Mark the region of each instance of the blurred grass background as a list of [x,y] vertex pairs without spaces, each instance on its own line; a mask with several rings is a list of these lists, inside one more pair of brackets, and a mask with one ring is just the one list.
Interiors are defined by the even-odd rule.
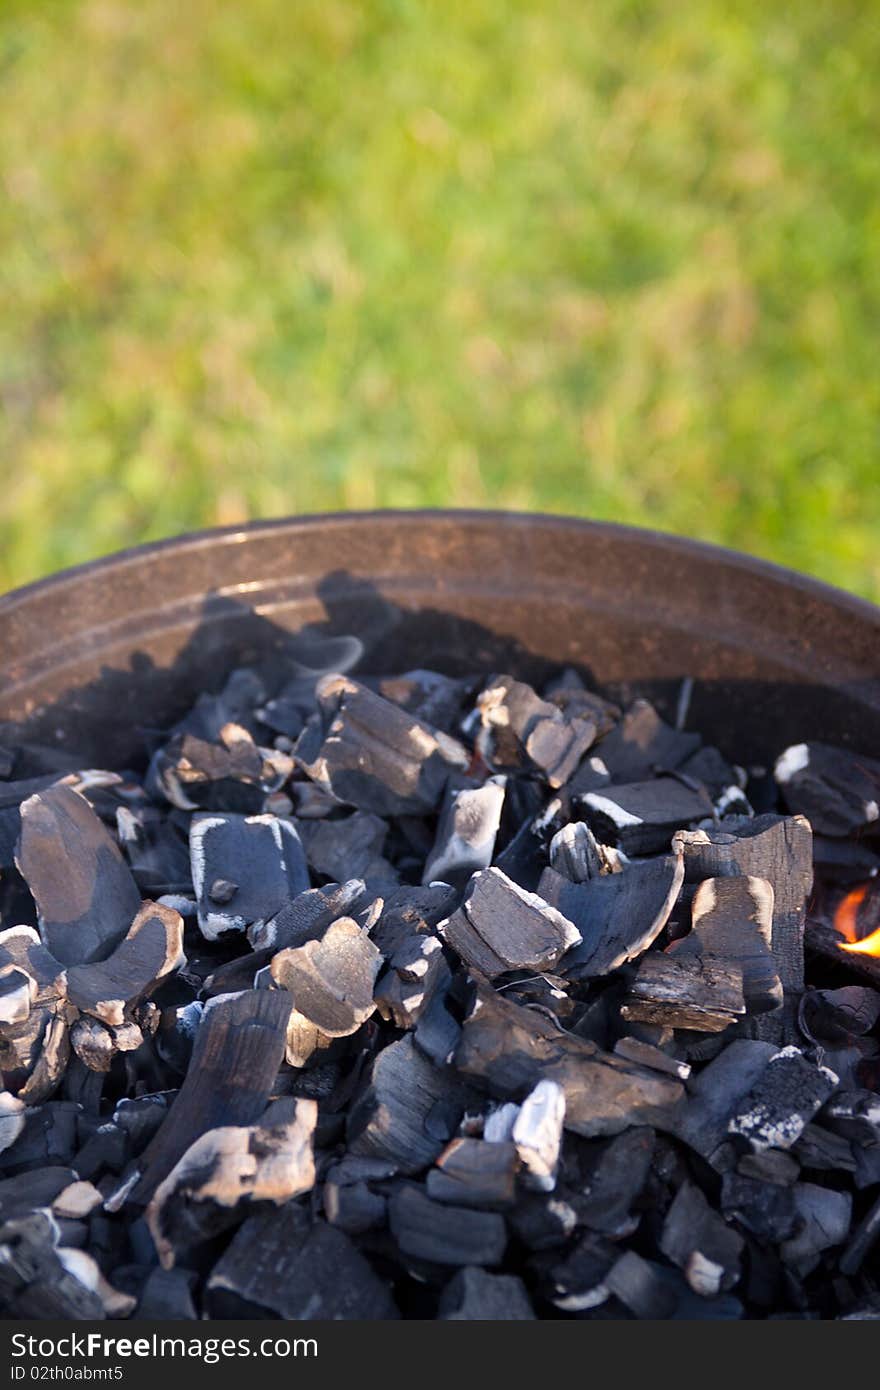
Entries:
[[871,0],[800,3],[655,0],[254,0],[225,6],[202,0],[2,0],[0,21],[0,587],[126,544],[208,524],[326,508],[457,504],[555,510],[658,526],[754,551],[880,599],[880,141],[880,7]]

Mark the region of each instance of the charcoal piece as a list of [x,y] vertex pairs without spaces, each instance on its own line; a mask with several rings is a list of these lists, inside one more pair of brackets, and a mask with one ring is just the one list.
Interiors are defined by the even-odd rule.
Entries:
[[199,1316],[194,1300],[197,1278],[194,1272],[180,1268],[167,1270],[160,1267],[151,1270],[142,1288],[135,1315],[138,1320],[172,1321],[197,1320]]
[[[556,797],[534,814],[526,814],[518,820],[516,830],[500,852],[496,852],[495,866],[526,891],[535,891],[542,873],[547,866],[550,842],[565,820],[562,799]],[[514,790],[518,783],[514,780],[508,783],[506,806],[514,800]]]
[[835,1093],[824,1107],[821,1116],[822,1123],[835,1133],[852,1142],[869,1146],[880,1145],[880,1095],[866,1089],[854,1090],[841,1090]]
[[854,1166],[854,1175],[853,1180],[856,1188],[860,1190],[880,1184],[880,1147],[867,1147],[856,1145],[851,1149]]
[[120,1100],[113,1114],[113,1124],[125,1134],[129,1152],[138,1156],[158,1131],[165,1118],[174,1093],[143,1094],[133,1098],[124,1097]]
[[[231,932],[241,932],[276,915],[288,901],[309,887],[305,856],[295,827],[291,821],[270,815],[243,816],[198,814],[192,817],[190,832],[190,849],[193,884],[198,902],[199,927],[205,937],[211,941]],[[231,900],[223,906],[212,902],[210,887],[219,877],[227,878],[239,885]]]
[[72,1102],[52,1101],[24,1111],[21,1130],[16,1140],[0,1157],[0,1171],[11,1173],[36,1166],[64,1164],[70,1161],[76,1146],[76,1124],[80,1108]]
[[495,1212],[481,1211],[434,1201],[419,1187],[408,1183],[393,1194],[389,1203],[389,1223],[392,1234],[401,1252],[415,1259],[446,1266],[465,1266],[479,1263],[484,1266],[496,1266],[502,1262],[507,1244],[507,1234],[503,1216]]
[[838,1261],[838,1268],[844,1276],[853,1276],[858,1274],[865,1260],[871,1252],[880,1235],[880,1196],[878,1196],[855,1229]]
[[360,879],[374,887],[397,886],[400,876],[384,856],[383,850],[388,834],[388,824],[379,817],[368,812],[356,811],[343,818],[305,821],[298,827],[310,870],[334,881]]
[[175,825],[163,818],[155,808],[133,808],[121,806],[116,809],[117,836],[139,889],[145,896],[155,899],[161,894],[174,893],[186,894],[192,892],[192,884],[188,844]]
[[27,799],[21,806],[21,835],[15,863],[36,900],[42,941],[53,956],[64,965],[88,964],[104,959],[124,937],[141,905],[140,893],[120,850],[84,796],[61,784],[46,788]]
[[491,1143],[475,1138],[459,1138],[451,1141],[436,1160],[436,1167],[428,1172],[426,1180],[427,1196],[439,1202],[486,1209],[502,1209],[514,1204],[519,1157],[516,1145],[512,1143]]
[[629,1250],[617,1258],[605,1277],[604,1283],[610,1294],[617,1298],[639,1319],[665,1319],[671,1316],[675,1309],[677,1301],[676,1295],[659,1266],[644,1259],[633,1250]]
[[579,1174],[580,1193],[571,1199],[577,1213],[578,1223],[597,1233],[617,1239],[630,1234],[638,1223],[638,1216],[633,1214],[632,1208],[647,1181],[655,1146],[655,1133],[648,1127],[635,1127],[598,1146],[591,1146],[585,1155],[586,1162]]
[[682,1081],[687,1081],[691,1074],[692,1069],[689,1063],[682,1061],[658,1047],[633,1037],[624,1037],[615,1042],[614,1053],[633,1063],[677,1078]]
[[489,979],[515,969],[539,971],[553,969],[568,949],[580,942],[580,933],[567,918],[537,895],[525,892],[497,867],[474,873],[462,908],[438,927],[441,937],[468,963]]
[[419,1017],[413,1035],[415,1044],[419,1051],[437,1066],[442,1066],[450,1060],[457,1044],[461,1031],[459,1023],[450,1011],[448,990],[440,985]]
[[701,1190],[694,1183],[686,1182],[680,1188],[665,1218],[659,1244],[662,1251],[670,1261],[681,1269],[694,1292],[708,1299],[731,1289],[738,1281],[744,1241],[709,1205]]
[[802,1028],[811,1039],[824,1043],[847,1042],[870,1031],[880,1018],[880,991],[864,986],[853,985],[835,989],[808,989],[801,998],[799,1020]]
[[488,779],[481,787],[447,791],[432,850],[427,859],[422,877],[423,884],[442,881],[462,890],[473,872],[487,868],[492,862],[505,795],[506,777],[494,777]]
[[[880,855],[861,839],[838,839],[814,833],[813,840],[813,852],[814,866],[824,880],[845,885],[859,883],[880,874]],[[0,825],[2,825],[2,813],[0,813]]]
[[755,1152],[747,1152],[740,1155],[737,1161],[737,1171],[744,1176],[766,1183],[782,1186],[789,1186],[797,1180],[800,1170],[800,1164],[792,1152],[774,1149]]
[[774,775],[785,804],[792,813],[804,815],[817,833],[834,837],[842,837],[866,830],[876,830],[880,812],[880,762],[862,755],[816,742],[792,745],[779,756],[774,767]]
[[455,739],[421,722],[394,704],[343,675],[332,675],[322,678],[315,687],[320,713],[317,723],[309,722],[296,744],[295,759],[311,779],[342,802],[381,816],[420,815],[435,811],[451,777],[465,775],[471,762],[467,750]]
[[793,1197],[799,1222],[799,1229],[781,1245],[781,1254],[786,1264],[794,1268],[802,1278],[815,1269],[823,1252],[844,1242],[849,1233],[852,1219],[852,1196],[846,1192],[840,1192],[810,1183],[798,1183],[793,1190]]
[[[336,883],[313,889],[306,889],[284,905],[278,913],[267,921],[254,923],[248,930],[248,939],[256,951],[271,950],[275,951],[304,945],[308,941],[320,938],[332,922],[343,916],[352,916],[366,925],[361,916],[376,901],[361,879],[350,879],[340,884]],[[380,909],[383,900],[378,898]]]
[[478,1267],[469,1266],[459,1269],[443,1290],[438,1305],[437,1317],[441,1320],[473,1320],[480,1321],[533,1320],[536,1316],[524,1284],[518,1277],[510,1275],[493,1275]]
[[129,1159],[129,1151],[126,1133],[120,1127],[112,1123],[106,1123],[99,1126],[90,1136],[76,1154],[74,1160],[77,1172],[84,1181],[96,1179],[107,1173],[120,1174]]
[[342,1231],[317,1220],[312,1224],[301,1206],[290,1202],[279,1210],[251,1215],[240,1228],[208,1279],[207,1304],[211,1317],[250,1317],[271,1314],[287,1320],[385,1320],[399,1316],[389,1289]]
[[551,787],[558,788],[573,774],[582,758],[596,739],[598,731],[596,721],[573,703],[563,710],[559,705],[541,699],[531,687],[508,676],[492,676],[477,699],[484,735],[477,743],[490,766],[499,770],[529,768],[537,769]]
[[716,804],[729,798],[732,802],[737,794],[742,798],[747,775],[743,769],[732,766],[714,746],[703,746],[676,766],[679,775],[702,785]]
[[0,1032],[0,1066],[7,1086],[14,1089],[19,1098],[29,1105],[39,1105],[53,1094],[63,1078],[70,1054],[69,1027],[65,1006],[58,1005],[32,1009],[26,1021],[16,1025],[9,1025]]
[[455,1065],[464,1075],[476,1079],[493,1095],[502,1099],[519,1099],[541,1080],[555,1081],[562,1087],[566,1102],[565,1127],[586,1137],[609,1135],[639,1123],[668,1125],[684,1094],[680,1082],[641,1068],[600,1050],[593,1044],[561,1031],[530,1008],[510,1003],[483,984],[478,989],[455,1052]]
[[621,1018],[710,1033],[722,1032],[745,1013],[741,966],[712,956],[676,955],[653,952],[643,957],[621,1008]]
[[775,1184],[732,1171],[723,1174],[722,1183],[721,1209],[726,1219],[752,1233],[758,1240],[777,1244],[792,1237],[802,1224],[795,1201],[794,1187]]
[[551,1267],[547,1277],[549,1299],[560,1310],[571,1313],[583,1312],[604,1305],[612,1295],[605,1279],[620,1255],[618,1248],[609,1241],[592,1234],[582,1237],[566,1257]]
[[726,1136],[728,1122],[739,1104],[757,1082],[776,1053],[772,1044],[758,1040],[736,1038],[689,1082],[687,1103],[677,1114],[674,1127],[676,1135],[693,1150],[708,1160]]
[[236,721],[228,721],[218,730],[216,740],[207,740],[188,730],[175,734],[153,757],[147,777],[147,788],[181,810],[205,809],[255,813],[261,810],[265,794],[284,782],[293,770],[293,762],[289,757],[257,746],[250,732]]
[[363,929],[351,918],[342,917],[335,921],[318,941],[311,941],[300,947],[286,949],[273,956],[270,967],[272,979],[292,996],[293,1004],[287,1028],[286,1058],[290,1065],[301,1067],[322,1040],[351,1035],[374,1011],[373,989],[382,961],[381,955]]
[[329,1223],[351,1235],[358,1235],[385,1225],[387,1214],[387,1201],[384,1195],[371,1190],[366,1181],[340,1184],[328,1177],[323,1189],[323,1203],[325,1215]]
[[571,883],[552,868],[545,869],[539,884],[538,893],[576,927],[582,939],[581,944],[572,947],[560,964],[560,970],[571,979],[584,979],[604,975],[638,956],[648,948],[665,927],[684,880],[681,854],[626,866],[621,872],[605,875],[585,883]]
[[194,1043],[202,1017],[204,1006],[201,1001],[194,1000],[187,1004],[163,1010],[155,1043],[157,1051],[162,1060],[178,1074],[185,1074],[190,1060]]
[[0,1096],[0,1154],[14,1145],[21,1134],[25,1124],[25,1106],[21,1099],[7,1091],[1,1091]]
[[92,964],[70,966],[67,975],[69,1000],[81,1011],[114,1026],[125,1024],[128,1010],[155,989],[159,983],[185,963],[182,947],[183,921],[177,911],[146,901],[137,913],[125,938],[105,960]]
[[803,989],[803,946],[806,905],[813,881],[812,832],[809,823],[802,816],[785,817],[769,814],[749,819],[728,819],[721,827],[678,833],[674,839],[684,852],[686,882],[698,882],[702,879],[746,875],[768,880],[773,889],[772,950],[785,1001],[782,1015],[772,1014],[754,1023],[760,1034],[773,1041],[793,1041],[797,1036],[796,1013],[799,996]]
[[0,1229],[0,1310],[5,1319],[102,1319],[105,1314],[104,1303],[99,1293],[67,1269],[60,1260],[57,1248],[59,1228],[49,1211],[35,1210],[4,1221]]
[[57,1196],[77,1180],[77,1174],[71,1167],[62,1165],[50,1165],[19,1173],[13,1176],[0,1179],[0,1221],[5,1222],[22,1214],[50,1206]]
[[459,717],[462,704],[473,682],[451,677],[432,670],[414,669],[397,676],[385,677],[378,682],[378,692],[382,697],[395,703],[433,728],[451,732]]
[[523,1195],[506,1217],[509,1226],[519,1242],[530,1251],[541,1252],[555,1249],[566,1244],[577,1227],[577,1214],[570,1204],[552,1195],[531,1193]]
[[619,722],[602,741],[597,750],[616,783],[640,782],[654,776],[656,771],[661,769],[670,770],[678,767],[696,752],[701,743],[700,734],[680,731],[667,725],[648,701],[639,698],[628,708]]
[[348,1117],[349,1148],[353,1154],[388,1159],[403,1174],[415,1173],[431,1164],[442,1150],[449,1135],[435,1133],[431,1121],[437,1106],[448,1108],[457,1122],[473,1095],[451,1069],[435,1066],[417,1050],[411,1037],[407,1036],[381,1050],[372,1063],[369,1085],[350,1110]]
[[600,843],[617,846],[628,855],[652,854],[669,848],[673,833],[683,826],[690,825],[712,815],[712,804],[702,789],[687,787],[673,777],[663,776],[654,780],[607,786],[600,792],[589,792],[582,798],[583,814]]
[[33,983],[30,996],[31,1006],[55,1004],[66,997],[66,973],[63,967],[42,944],[38,934],[31,926],[19,925],[0,932],[0,970],[4,973],[15,968],[27,975]]
[[742,969],[744,997],[748,1014],[760,1014],[780,1008],[783,1001],[782,985],[776,970],[772,949],[773,889],[768,880],[744,875],[735,877],[708,878],[699,884],[692,902],[692,929],[688,936],[672,945],[671,954],[677,959],[689,955],[712,956],[737,963]]
[[543,1080],[536,1085],[524,1099],[512,1124],[511,1137],[522,1165],[523,1177],[526,1185],[547,1192],[554,1190],[561,1149],[565,1111],[565,1095],[560,1085],[552,1080]]
[[590,755],[583,759],[576,771],[559,791],[567,806],[577,805],[587,793],[597,791],[611,782],[612,778],[605,763],[600,756]]
[[163,1268],[171,1268],[179,1257],[243,1219],[250,1203],[267,1202],[280,1205],[312,1189],[315,1179],[313,1140],[318,1108],[314,1100],[289,1101],[287,1121],[210,1130],[198,1137],[153,1194],[145,1216]]
[[292,1004],[287,991],[251,990],[210,1000],[204,1010],[186,1076],[162,1126],[141,1157],[135,1179],[126,1196],[145,1204],[192,1143],[206,1131],[224,1126],[252,1125],[261,1115],[283,1059],[286,1027]]
[[793,1147],[793,1155],[803,1168],[816,1171],[836,1171],[855,1173],[857,1166],[853,1147],[845,1138],[818,1124],[807,1124]]
[[440,941],[432,935],[413,935],[398,946],[388,963],[389,967],[379,980],[373,996],[379,1013],[384,1019],[393,1021],[397,1027],[404,1029],[414,1026],[429,1007],[437,990],[443,992],[452,978],[444,957]]
[[573,884],[584,883],[612,870],[605,856],[605,847],[600,846],[587,823],[578,821],[567,824],[554,835],[549,846],[550,868]]
[[799,1049],[789,1045],[774,1056],[728,1123],[728,1132],[744,1139],[756,1150],[774,1147],[788,1149],[799,1138],[804,1128],[837,1087],[838,1077],[828,1069],[810,1062]]

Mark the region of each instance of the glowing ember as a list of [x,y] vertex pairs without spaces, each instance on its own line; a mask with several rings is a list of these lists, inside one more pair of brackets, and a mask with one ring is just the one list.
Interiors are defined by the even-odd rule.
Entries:
[[845,940],[839,943],[841,949],[845,951],[865,954],[875,957],[880,957],[880,927],[863,938],[859,938],[858,923],[859,909],[867,896],[869,884],[862,884],[850,891],[841,901],[834,914],[834,928]]

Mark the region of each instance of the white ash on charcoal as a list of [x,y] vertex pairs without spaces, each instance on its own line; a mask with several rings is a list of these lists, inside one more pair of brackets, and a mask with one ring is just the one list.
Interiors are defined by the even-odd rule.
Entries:
[[728,1132],[745,1140],[753,1149],[790,1148],[800,1136],[804,1128],[837,1088],[838,1078],[830,1069],[812,1062],[797,1048],[789,1046],[776,1053],[728,1122]]
[[193,884],[199,907],[199,928],[209,941],[231,932],[242,932],[275,916],[287,902],[310,886],[304,851],[293,822],[271,815],[240,816],[199,814],[192,818],[190,833],[190,851]]
[[690,788],[672,776],[662,776],[653,780],[626,784],[612,784],[597,792],[588,792],[581,799],[582,812],[600,842],[617,847],[628,855],[647,855],[668,849],[673,833],[713,815],[713,806],[704,790],[697,784]]
[[784,750],[776,760],[773,774],[789,811],[804,815],[817,833],[837,838],[865,831],[880,832],[880,761],[816,742],[795,744]]

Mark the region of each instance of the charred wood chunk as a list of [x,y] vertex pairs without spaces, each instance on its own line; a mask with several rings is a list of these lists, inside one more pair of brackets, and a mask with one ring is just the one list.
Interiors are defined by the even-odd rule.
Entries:
[[790,1238],[801,1225],[792,1186],[784,1186],[749,1176],[740,1172],[729,1171],[723,1174],[721,1208],[728,1221],[733,1221],[763,1242],[777,1244]]
[[678,1301],[675,1290],[665,1276],[666,1272],[657,1265],[644,1259],[633,1250],[628,1250],[617,1259],[605,1277],[604,1283],[609,1293],[615,1296],[636,1318],[653,1320],[670,1318],[674,1314]]
[[396,704],[433,728],[450,733],[459,720],[463,702],[474,684],[473,680],[454,678],[432,670],[415,669],[398,676],[383,677],[378,683],[378,693],[384,698]]
[[142,1320],[165,1321],[197,1320],[199,1316],[194,1299],[197,1276],[191,1271],[178,1268],[172,1269],[154,1268],[149,1274],[142,1288],[135,1316]]
[[573,884],[584,883],[601,875],[613,871],[608,861],[605,848],[599,844],[586,822],[577,821],[563,826],[552,838],[549,848],[550,867],[558,874]]
[[745,1013],[741,967],[737,964],[709,956],[681,956],[654,952],[642,958],[621,1010],[624,1019],[663,1024],[676,1028],[713,1033],[723,1031]]
[[375,887],[395,887],[399,882],[399,875],[384,856],[383,851],[388,835],[388,824],[380,817],[367,812],[356,811],[342,818],[299,822],[298,828],[305,850],[309,866],[313,872],[334,881],[360,879]]
[[276,1211],[256,1214],[245,1220],[208,1280],[207,1301],[211,1316],[220,1318],[265,1316],[267,1312],[287,1320],[387,1320],[399,1316],[388,1286],[342,1231],[319,1220],[312,1223],[303,1209],[293,1202]]
[[484,736],[479,740],[479,745],[489,765],[500,770],[534,769],[541,773],[550,786],[557,788],[567,781],[597,737],[597,724],[591,714],[573,702],[564,707],[541,699],[530,686],[503,674],[490,679],[477,701]]
[[294,765],[290,756],[277,750],[258,747],[250,731],[231,719],[219,729],[216,741],[204,739],[191,732],[177,733],[154,755],[147,779],[147,787],[167,799],[174,806],[184,810],[219,809],[247,814],[259,812],[263,807],[266,795],[278,791],[293,771]]
[[825,1044],[846,1042],[870,1032],[880,1018],[880,991],[869,987],[856,985],[832,989],[808,989],[802,998],[799,1015],[800,1027],[810,1039]]
[[380,1160],[359,1159],[350,1155],[327,1171],[322,1194],[324,1212],[328,1221],[353,1236],[384,1226],[387,1218],[387,1200],[384,1194],[373,1190],[368,1184],[373,1180],[386,1178],[394,1174],[394,1165]]
[[515,1143],[491,1143],[477,1138],[456,1138],[437,1157],[436,1166],[427,1173],[426,1190],[429,1197],[438,1202],[478,1208],[501,1209],[513,1205],[516,1193],[516,1177],[519,1166],[519,1155]]
[[0,1179],[0,1222],[5,1222],[30,1212],[49,1207],[60,1194],[78,1180],[77,1173],[68,1165],[51,1165],[21,1172],[13,1176]]
[[[190,830],[190,847],[193,884],[198,903],[199,926],[204,936],[212,940],[231,932],[239,932],[274,917],[288,901],[309,887],[305,855],[295,827],[291,821],[271,815],[242,816],[201,814],[193,817]],[[230,881],[238,885],[231,899],[224,890],[218,903],[211,898],[211,888],[219,880]]]
[[629,855],[651,854],[667,849],[674,831],[713,815],[713,806],[705,792],[700,787],[690,788],[671,776],[662,776],[653,780],[620,785],[612,784],[598,792],[588,792],[582,800],[585,818],[601,843],[617,846]]
[[290,1114],[287,1122],[223,1128],[208,1131],[196,1139],[154,1193],[145,1215],[163,1267],[171,1269],[177,1258],[243,1219],[250,1203],[270,1202],[277,1206],[313,1188],[315,1177],[313,1141],[318,1105],[310,1099],[287,1102]]
[[55,785],[31,796],[21,807],[21,833],[16,863],[37,904],[42,941],[54,957],[64,965],[87,964],[105,959],[124,937],[141,905],[140,891],[116,843],[84,797],[67,786]]
[[187,840],[176,825],[165,819],[157,809],[121,806],[116,809],[117,836],[139,888],[144,896],[153,897],[169,893],[192,893],[191,873]]
[[660,1250],[682,1270],[690,1287],[702,1297],[712,1298],[721,1292],[730,1290],[739,1280],[744,1241],[710,1206],[702,1192],[694,1183],[686,1182],[680,1188],[667,1214],[660,1239]]
[[742,971],[744,997],[748,1013],[765,1013],[782,1007],[783,992],[772,951],[773,889],[768,880],[744,875],[735,877],[710,878],[699,884],[692,903],[692,929],[689,935],[674,945],[671,952],[676,960],[690,955],[713,956],[739,965]]
[[486,985],[479,986],[453,1058],[460,1071],[479,1082],[491,1094],[502,1099],[520,1099],[541,1080],[555,1081],[566,1095],[565,1127],[586,1137],[610,1135],[636,1124],[668,1124],[684,1094],[680,1082],[634,1065],[568,1033],[563,1032],[532,1009],[507,1002]]
[[852,1142],[870,1146],[880,1145],[880,1096],[874,1091],[861,1089],[840,1091],[833,1095],[824,1108],[821,1117],[824,1124],[835,1133]]
[[465,901],[457,913],[440,925],[439,930],[446,942],[471,966],[489,979],[517,968],[541,971],[553,969],[568,949],[580,942],[580,933],[568,919],[539,896],[523,890],[495,866],[474,874]]
[[841,1273],[847,1276],[852,1276],[857,1274],[880,1236],[880,1196],[878,1196],[857,1226],[839,1260],[839,1268]]
[[705,1158],[709,1158],[726,1137],[728,1122],[741,1102],[763,1074],[776,1051],[773,1045],[764,1041],[736,1038],[689,1082],[687,1102],[675,1119],[675,1132],[680,1139]]
[[660,769],[671,770],[677,768],[700,748],[701,735],[677,730],[666,724],[647,700],[638,699],[629,707],[618,724],[602,740],[597,750],[616,783],[640,782],[653,776]]
[[698,882],[703,879],[746,875],[767,880],[773,888],[772,949],[776,970],[783,988],[784,1008],[781,1016],[774,1013],[755,1025],[771,1041],[792,1041],[796,1036],[796,1006],[803,987],[803,948],[806,905],[813,884],[812,833],[809,822],[801,816],[783,817],[770,814],[751,818],[732,818],[719,827],[679,833],[675,839],[684,852],[686,882]]
[[328,675],[318,682],[316,691],[320,713],[316,724],[307,725],[296,746],[296,760],[311,779],[342,802],[381,816],[428,814],[436,809],[451,777],[465,775],[471,761],[466,749],[455,739],[433,728],[356,682],[341,675]]
[[477,1264],[492,1267],[502,1263],[507,1245],[507,1232],[503,1216],[494,1212],[474,1210],[434,1201],[418,1186],[407,1183],[392,1196],[389,1205],[389,1221],[391,1232],[401,1252],[405,1255],[434,1264],[450,1266],[465,1266]]
[[283,1059],[286,1028],[291,1006],[290,996],[283,990],[253,990],[215,998],[205,1006],[185,1080],[162,1126],[142,1156],[131,1195],[134,1201],[146,1202],[196,1139],[212,1128],[253,1124],[261,1115]]
[[427,859],[422,877],[423,884],[441,881],[460,889],[464,888],[472,872],[489,867],[493,858],[505,795],[506,777],[492,777],[481,787],[447,791],[432,850]]
[[571,883],[552,868],[545,869],[539,884],[539,894],[574,925],[582,938],[581,943],[571,948],[560,964],[560,971],[571,979],[585,979],[606,974],[638,956],[648,948],[665,927],[684,881],[681,854],[627,866],[619,873],[608,874],[583,883]]
[[437,1315],[440,1320],[475,1320],[479,1321],[532,1320],[536,1317],[525,1286],[520,1278],[510,1275],[493,1275],[480,1268],[470,1266],[459,1270],[445,1287],[440,1298]]
[[417,1049],[438,1067],[450,1061],[461,1032],[460,1025],[449,1009],[449,990],[441,982],[436,989],[416,1024],[413,1036]]
[[74,1102],[53,1101],[22,1112],[20,1131],[14,1142],[0,1158],[0,1169],[8,1174],[40,1166],[66,1164],[71,1161],[76,1147],[76,1124],[80,1109]]
[[687,1082],[692,1072],[690,1064],[663,1050],[662,1048],[634,1037],[623,1037],[615,1043],[614,1052],[629,1061]]
[[68,971],[68,997],[79,1010],[118,1028],[126,1022],[129,1009],[153,992],[159,983],[186,963],[182,948],[183,922],[177,911],[146,901],[137,914],[125,938],[107,959],[93,964],[71,966]]
[[[652,1128],[636,1127],[597,1145],[584,1146],[585,1152],[577,1174],[578,1195],[571,1198],[579,1223],[597,1233],[617,1239],[633,1233],[639,1219],[632,1209],[647,1181],[655,1146],[655,1136]],[[563,1172],[567,1187],[570,1177],[568,1166]]]
[[277,951],[290,947],[298,947],[321,937],[332,922],[343,916],[353,916],[363,925],[368,925],[366,918],[369,909],[377,903],[380,911],[383,898],[376,899],[361,879],[352,879],[301,892],[284,905],[278,913],[267,921],[256,922],[246,933],[251,944],[257,951],[271,950]]
[[293,1004],[287,1030],[286,1057],[291,1066],[302,1066],[317,1046],[326,1045],[324,1040],[352,1035],[375,1010],[373,990],[383,958],[366,933],[353,919],[344,917],[334,922],[319,940],[279,952],[272,958],[270,969],[273,980],[290,994]]
[[394,1022],[397,1027],[405,1029],[414,1026],[424,1015],[437,991],[443,992],[452,978],[444,958],[440,940],[432,935],[414,933],[408,940],[401,942],[390,959],[389,968],[377,983],[374,996],[378,1011],[383,1018]]
[[824,1251],[843,1244],[849,1234],[852,1220],[852,1194],[809,1183],[798,1183],[792,1191],[799,1228],[782,1244],[781,1253],[786,1264],[802,1277],[808,1276],[817,1267]]
[[808,1123],[837,1088],[838,1076],[827,1068],[810,1062],[798,1048],[789,1046],[776,1053],[728,1123],[728,1133],[745,1139],[755,1151],[773,1147],[787,1149],[795,1143]]
[[817,833],[834,837],[842,837],[866,830],[876,830],[880,814],[880,762],[863,755],[816,742],[790,745],[775,762],[774,775],[785,803],[791,812],[805,816]]
[[353,1154],[390,1160],[401,1173],[415,1173],[433,1163],[455,1130],[473,1093],[450,1068],[435,1066],[417,1050],[411,1038],[405,1037],[380,1051],[373,1062],[368,1086],[349,1112],[348,1121],[349,1148]]
[[612,1295],[605,1279],[619,1256],[619,1249],[611,1242],[590,1233],[581,1238],[571,1251],[561,1260],[550,1266],[546,1276],[546,1293],[552,1303],[562,1311],[572,1313],[584,1312],[605,1304]]
[[5,1318],[26,1319],[102,1319],[105,1314],[104,1304],[99,1294],[66,1269],[59,1258],[57,1246],[59,1227],[49,1211],[36,1210],[5,1222],[0,1227],[0,1310]]
[[0,1066],[6,1083],[27,1105],[37,1105],[48,1099],[61,1083],[70,1055],[70,1033],[67,1008],[62,1000],[55,1004],[33,1008],[24,1023],[5,1026],[0,1033]]

